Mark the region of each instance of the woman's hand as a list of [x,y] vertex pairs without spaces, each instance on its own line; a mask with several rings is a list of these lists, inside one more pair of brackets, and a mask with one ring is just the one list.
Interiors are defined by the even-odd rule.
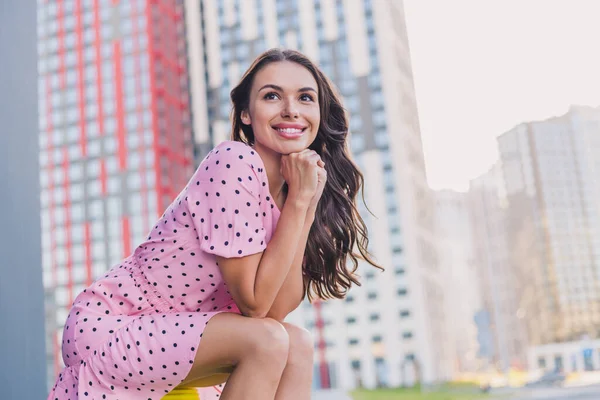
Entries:
[[281,161],[281,173],[288,185],[288,200],[297,201],[310,205],[319,187],[319,170],[324,169],[318,165],[322,162],[319,155],[313,150],[307,149],[300,152],[282,156]]
[[318,182],[316,191],[309,205],[309,212],[315,213],[319,201],[323,193],[324,188],[326,184],[327,178],[327,172],[325,168],[325,163],[320,159],[318,163],[319,168],[317,172],[318,176]]

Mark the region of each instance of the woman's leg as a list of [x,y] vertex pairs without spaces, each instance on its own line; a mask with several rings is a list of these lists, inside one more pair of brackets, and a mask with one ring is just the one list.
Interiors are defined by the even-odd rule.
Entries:
[[191,371],[179,386],[188,386],[196,380],[219,374],[225,369],[234,367],[233,371],[227,380],[221,399],[226,400],[274,399],[276,391],[288,358],[289,346],[289,335],[279,322],[269,318],[257,319],[245,317],[234,313],[222,313],[211,318],[202,336]]
[[314,344],[312,336],[307,330],[299,327],[292,324],[283,322],[282,324],[288,333],[289,339],[289,352],[287,362],[276,393],[275,400],[309,400],[311,396],[311,392],[313,369],[313,362]]

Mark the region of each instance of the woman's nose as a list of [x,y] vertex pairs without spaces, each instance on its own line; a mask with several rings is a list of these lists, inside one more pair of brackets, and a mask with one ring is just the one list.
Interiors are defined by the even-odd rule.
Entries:
[[287,117],[298,118],[299,114],[299,112],[296,104],[292,101],[286,101],[284,105],[282,112],[282,117]]

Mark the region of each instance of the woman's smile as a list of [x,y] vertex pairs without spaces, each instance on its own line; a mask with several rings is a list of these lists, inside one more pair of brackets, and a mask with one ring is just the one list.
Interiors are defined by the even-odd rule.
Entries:
[[273,126],[272,127],[280,136],[286,139],[296,139],[302,136],[307,128],[305,125],[298,124],[294,123],[280,123]]

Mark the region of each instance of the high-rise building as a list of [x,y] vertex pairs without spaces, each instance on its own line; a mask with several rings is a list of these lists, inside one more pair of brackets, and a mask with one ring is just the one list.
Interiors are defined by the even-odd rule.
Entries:
[[60,352],[63,325],[74,297],[113,264],[129,254],[150,230],[150,226],[183,187],[194,169],[188,94],[184,16],[181,2],[174,0],[64,0],[46,1],[38,0],[39,104],[39,124],[42,236],[48,359],[48,384],[52,385],[62,364]]
[[[510,245],[508,212],[500,163],[496,163],[488,172],[471,181],[468,194],[473,238],[474,258],[482,301],[482,306],[476,318],[480,351],[480,356],[489,360],[492,366],[501,371],[507,371],[511,368],[526,368],[527,340],[523,319],[525,316],[520,304],[520,293],[527,282],[522,280],[518,265],[514,265],[512,256],[515,250]],[[527,238],[521,238],[523,244],[528,243]]]
[[446,309],[444,315],[447,328],[447,346],[451,353],[453,362],[450,367],[456,377],[462,373],[475,372],[479,370],[482,365],[480,358],[486,358],[479,353],[478,333],[475,318],[482,306],[479,282],[475,260],[474,237],[471,223],[471,211],[468,193],[464,193],[447,190],[435,191],[436,209],[436,233],[440,261],[445,278],[444,293]]
[[345,301],[328,301],[317,308],[324,319],[315,321],[315,308],[305,303],[291,318],[308,327],[319,336],[317,327],[323,326],[324,355],[329,367],[329,377],[323,380],[320,368],[315,370],[315,386],[350,387],[411,384],[417,380],[432,382],[449,378],[448,363],[440,359],[449,353],[444,350],[445,338],[443,280],[434,239],[434,207],[432,194],[427,185],[403,3],[399,0],[206,0],[202,1],[188,0],[186,4],[187,37],[194,136],[198,155],[202,157],[206,150],[230,135],[230,91],[257,55],[272,47],[297,48],[315,61],[337,86],[349,113],[352,151],[355,159],[365,176],[365,197],[373,218],[362,205],[360,209],[369,227],[371,250],[386,270],[382,273],[367,264],[359,267],[364,286],[353,289]]
[[[524,123],[501,135],[498,140],[509,208],[513,222],[509,236],[514,239],[513,246],[522,246],[514,261],[525,276],[528,284],[521,296],[531,344],[535,345],[600,336],[600,214],[600,108],[574,106],[564,115],[541,121]],[[517,238],[527,238],[527,247]]]

